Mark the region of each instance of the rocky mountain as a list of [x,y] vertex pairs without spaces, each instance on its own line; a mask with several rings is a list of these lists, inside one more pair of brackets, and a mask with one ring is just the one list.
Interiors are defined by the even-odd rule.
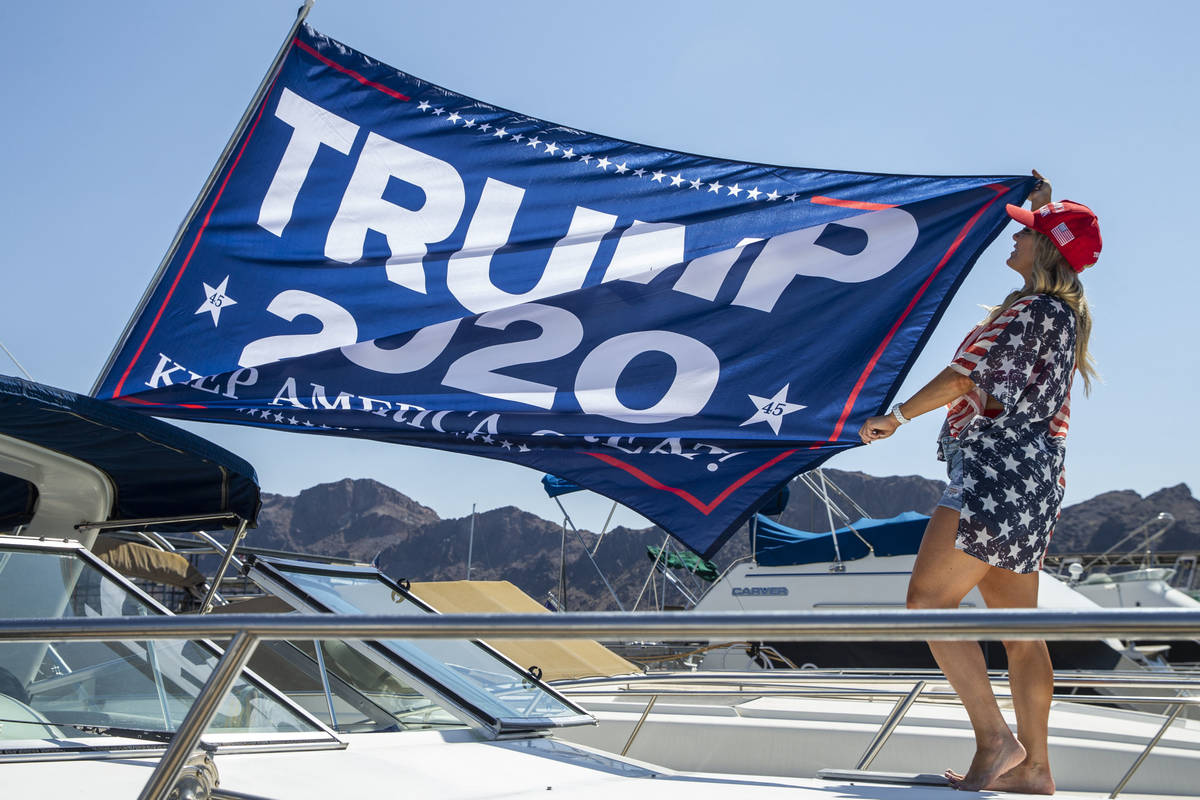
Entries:
[[[374,561],[390,576],[415,580],[465,579],[470,518],[443,519],[431,509],[378,481],[346,479],[305,489],[296,497],[265,494],[258,528],[248,536],[249,545]],[[647,584],[651,563],[645,548],[662,544],[666,534],[656,527],[637,530],[618,528],[607,533],[595,554],[596,569],[587,555],[596,545],[596,535],[590,531],[564,532],[561,525],[510,506],[476,514],[471,578],[510,580],[536,599],[545,600],[550,592],[561,598],[560,581],[565,579],[569,610],[617,608],[600,575],[601,570],[627,609],[641,592],[643,608],[654,593],[664,591],[661,577]],[[1099,553],[1163,511],[1176,521],[1155,547],[1161,551],[1200,550],[1200,504],[1185,484],[1179,484],[1143,497],[1132,491],[1112,491],[1064,509],[1050,548],[1053,553]],[[841,494],[853,499],[869,517],[889,517],[908,510],[930,513],[944,489],[944,483],[915,476],[880,477],[829,469],[824,472],[830,482],[829,495],[853,517],[858,515]],[[798,482],[779,521],[804,530],[827,530],[828,524],[824,502]],[[720,569],[749,553],[749,538],[735,533],[713,560]],[[703,589],[698,580],[682,573],[678,579],[692,592]],[[667,586],[666,603],[683,604],[683,594]]]
[[373,480],[344,479],[337,482],[314,486],[293,497],[265,493],[254,540],[262,546],[304,553],[317,553],[370,561],[380,550],[407,540],[409,536],[441,521],[437,513],[392,488]]
[[[1139,526],[1152,520],[1162,513],[1171,514],[1175,522],[1153,547],[1159,552],[1200,550],[1200,504],[1187,485],[1183,483],[1154,492],[1144,498],[1129,490],[1106,492],[1082,503],[1064,508],[1051,543],[1051,553],[1102,552]],[[1131,550],[1143,540],[1140,536],[1124,548]],[[1160,528],[1153,524],[1147,532],[1152,533]]]

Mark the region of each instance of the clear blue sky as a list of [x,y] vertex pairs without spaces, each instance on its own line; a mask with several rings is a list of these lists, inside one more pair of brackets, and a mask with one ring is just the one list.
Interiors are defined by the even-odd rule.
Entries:
[[[580,3],[321,0],[308,19],[317,29],[400,69],[485,101],[571,126],[672,149],[758,162],[871,171],[941,174],[1023,174],[1035,166],[1053,181],[1056,196],[1088,203],[1100,216],[1105,242],[1103,259],[1084,276],[1096,320],[1093,348],[1105,380],[1087,400],[1077,386],[1068,451],[1068,504],[1114,488],[1146,493],[1183,481],[1200,488],[1200,428],[1190,418],[1200,387],[1194,328],[1200,313],[1196,234],[1199,48],[1194,43],[1200,3],[1057,2],[1037,5],[949,2],[632,2]],[[10,2],[0,5],[3,22],[0,235],[4,244],[0,339],[39,381],[87,392],[288,28],[298,0],[147,2]],[[558,513],[539,488],[537,472],[496,462],[399,446],[196,424],[192,428],[254,462],[265,490],[286,493],[345,476],[376,478],[452,517],[512,503],[553,519]],[[945,364],[964,332],[1018,281],[1003,264],[1011,244],[1004,234],[979,261],[901,391],[906,398]],[[930,413],[889,441],[838,455],[827,466],[879,474],[942,475],[932,451],[939,416]],[[609,504],[602,498],[566,497],[578,523],[597,528]],[[2,353],[0,371],[17,374]],[[642,524],[626,511],[620,522]]]

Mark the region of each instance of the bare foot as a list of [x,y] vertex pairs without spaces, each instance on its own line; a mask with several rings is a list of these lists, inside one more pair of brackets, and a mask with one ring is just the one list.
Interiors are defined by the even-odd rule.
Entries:
[[[1038,794],[1051,795],[1055,793],[1055,785],[1048,764],[1035,764],[1025,761],[997,778],[983,788],[987,790],[1001,791],[1028,794]],[[952,770],[946,770],[943,775],[955,786],[963,781],[965,776]]]
[[[955,789],[967,791],[979,791],[985,788],[991,789],[1000,778],[1024,762],[1026,755],[1024,747],[1010,733],[986,744],[978,742],[976,752],[968,772],[964,776],[947,769],[945,774]],[[1048,768],[1045,776],[1049,778]],[[1051,780],[1049,786],[1054,787]]]
[[984,787],[991,790],[1029,794],[1037,794],[1052,795],[1055,791],[1055,785],[1048,764],[1032,764],[1026,761],[998,777]]

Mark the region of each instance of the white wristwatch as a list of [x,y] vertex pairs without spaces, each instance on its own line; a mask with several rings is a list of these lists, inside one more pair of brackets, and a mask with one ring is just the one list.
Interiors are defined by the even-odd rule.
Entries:
[[889,412],[897,421],[901,426],[911,421],[902,414],[901,409],[902,403],[896,403]]

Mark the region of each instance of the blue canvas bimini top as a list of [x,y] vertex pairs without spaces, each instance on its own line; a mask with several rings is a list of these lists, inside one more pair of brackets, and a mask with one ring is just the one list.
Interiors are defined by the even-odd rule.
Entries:
[[[238,456],[202,438],[167,423],[93,398],[18,378],[0,375],[0,434],[33,444],[87,463],[106,474],[117,491],[110,520],[232,513],[254,524],[260,505],[260,492],[254,468]],[[14,476],[0,474],[0,524],[9,527],[29,522],[33,516],[37,495],[34,485]],[[186,524],[178,526],[159,526],[159,530],[188,529],[196,526]]]
[[756,562],[764,566],[783,566],[836,561],[836,553],[833,538],[835,534],[842,561],[858,560],[871,552],[860,536],[871,544],[877,557],[913,554],[917,552],[929,518],[925,515],[909,511],[888,519],[863,518],[849,526],[830,532],[816,533],[790,528],[761,515],[757,516],[756,549]]

